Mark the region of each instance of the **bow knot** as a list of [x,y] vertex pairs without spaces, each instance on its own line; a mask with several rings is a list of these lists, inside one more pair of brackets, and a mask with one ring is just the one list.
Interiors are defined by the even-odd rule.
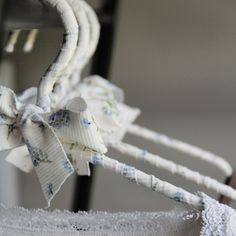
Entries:
[[25,105],[21,105],[21,106],[18,111],[18,114],[16,116],[16,122],[19,127],[23,126],[26,122],[31,120],[35,120],[38,118],[35,118],[44,112],[43,109],[38,106],[34,104],[27,104]]
[[[79,174],[89,174],[88,157],[86,160],[81,157],[81,153],[86,149],[86,153],[95,151],[103,154],[107,150],[99,133],[93,118],[87,108],[86,102],[78,97],[69,102],[65,109],[47,113],[39,107],[33,104],[25,104],[19,101],[13,91],[4,87],[0,87],[0,151],[4,150],[11,149],[10,156],[7,157],[8,161],[23,169],[32,166],[33,166],[37,174],[45,197],[49,206],[51,201],[69,175],[73,173],[74,169],[72,164],[76,163],[75,168]],[[31,159],[31,163],[26,165],[27,153]],[[23,153],[18,152],[22,147],[25,148]],[[77,147],[75,152],[74,146]]]

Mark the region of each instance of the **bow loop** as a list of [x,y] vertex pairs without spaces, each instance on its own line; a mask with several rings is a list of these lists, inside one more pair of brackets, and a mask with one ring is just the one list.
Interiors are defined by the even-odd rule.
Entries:
[[[33,104],[28,104],[26,105],[18,102],[15,93],[11,90],[4,87],[0,87],[0,145],[0,151],[8,149],[13,149],[7,158],[8,162],[12,162],[21,169],[28,171],[31,167],[25,154],[26,150],[18,146],[25,144],[31,157],[31,161],[34,167],[43,191],[45,197],[49,206],[51,200],[59,190],[61,186],[67,178],[68,176],[72,174],[74,170],[63,148],[61,143],[53,129],[43,118],[43,110],[39,107]],[[15,154],[17,150],[21,152],[17,154],[22,155],[16,162],[15,159],[17,158]]]
[[49,206],[51,200],[59,190],[62,185],[68,176],[72,174],[74,170],[63,148],[61,143],[57,137],[54,131],[43,119],[39,114],[33,113],[30,120],[28,117],[21,128],[25,143],[29,152],[30,156],[38,177],[45,197]]
[[[82,175],[89,175],[90,173],[88,162],[84,158],[81,153],[85,150],[89,153],[93,151],[104,153],[107,151],[106,147],[101,137],[94,119],[90,113],[86,102],[80,98],[76,98],[67,103],[65,108],[54,112],[46,113],[39,107],[33,104],[24,104],[19,101],[16,107],[17,102],[15,93],[8,89],[4,89],[4,97],[12,100],[7,106],[2,105],[4,112],[8,115],[11,122],[8,125],[5,121],[4,125],[0,125],[0,134],[3,141],[0,143],[0,150],[5,149],[13,149],[7,157],[7,161],[13,164],[22,170],[27,172],[31,170],[32,166],[35,170],[42,188],[45,197],[49,206],[52,199],[58,191],[68,176],[72,174],[74,170],[73,165],[78,173]],[[17,152],[21,157],[16,157]],[[70,147],[77,147],[75,150]],[[4,143],[4,148],[1,147]],[[12,113],[8,111],[14,111]],[[71,148],[67,149],[65,147]]]
[[106,80],[99,76],[95,75],[87,78],[81,82],[79,87],[79,91],[82,97],[86,99],[89,108],[95,118],[95,122],[97,123],[98,127],[104,141],[107,143],[114,141],[121,140],[124,136],[129,126],[137,117],[140,113],[139,109],[127,106],[123,103],[124,97],[123,90]]
[[96,75],[92,75],[94,76],[90,76],[83,80],[80,85],[80,91],[83,97],[91,97],[98,98],[100,97],[108,99],[113,99],[117,101],[118,102],[124,102],[124,91],[120,88],[110,82],[111,81],[106,80],[100,76]]
[[44,120],[37,114],[41,114],[43,113],[43,109],[33,104],[28,104],[26,105],[22,105],[19,110],[17,117],[17,123],[20,127],[24,126],[27,121],[38,122]]
[[0,87],[0,151],[9,149],[14,148],[20,145],[22,141],[22,136],[19,128],[16,121],[18,113],[17,110],[17,102],[16,97],[14,93],[11,89],[1,86]]
[[45,114],[44,117],[47,121],[50,126],[54,128],[54,130],[61,142],[69,144],[77,143],[86,148],[91,149],[100,153],[106,153],[107,149],[101,137],[94,119],[87,107],[86,102],[81,98],[76,98],[71,100],[66,108],[52,113]]
[[0,86],[0,121],[1,121],[8,118],[8,119],[12,119],[16,118],[17,114],[17,102],[15,93],[10,89],[3,86]]

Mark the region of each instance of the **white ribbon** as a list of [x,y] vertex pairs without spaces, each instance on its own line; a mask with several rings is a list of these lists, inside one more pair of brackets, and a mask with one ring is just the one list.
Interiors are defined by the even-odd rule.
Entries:
[[[29,170],[31,166],[25,157],[28,154],[21,148],[19,154],[15,155],[21,145],[26,145],[31,158],[32,163],[37,174],[45,197],[49,206],[51,201],[69,175],[73,173],[73,167],[71,163],[79,157],[76,154],[66,153],[63,145],[70,146],[77,145],[83,150],[92,150],[103,154],[107,151],[93,118],[89,112],[86,104],[84,100],[80,98],[76,98],[69,102],[65,109],[47,113],[37,106],[32,104],[23,104],[17,100],[16,96],[12,90],[0,86],[0,151],[13,149],[7,159],[9,161],[24,170]],[[89,173],[87,161],[78,161],[76,170],[82,174]],[[19,157],[19,161],[13,161]]]
[[99,128],[101,134],[104,141],[108,143],[112,141],[118,141],[122,140],[127,132],[128,127],[134,122],[140,113],[140,110],[137,108],[131,107],[124,104],[124,94],[123,90],[119,88],[110,82],[97,75],[96,75],[85,78],[79,85],[78,90],[75,92],[85,99],[88,105],[89,109],[92,113]]

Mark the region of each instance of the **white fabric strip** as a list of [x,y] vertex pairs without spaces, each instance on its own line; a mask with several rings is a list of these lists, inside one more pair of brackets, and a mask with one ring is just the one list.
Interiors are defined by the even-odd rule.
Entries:
[[73,11],[67,2],[63,0],[42,0],[46,3],[48,3],[56,9],[62,20],[65,30],[63,44],[57,57],[55,61],[51,65],[44,75],[41,79],[39,86],[37,101],[37,104],[41,107],[46,111],[50,111],[50,94],[52,91],[55,83],[62,71],[67,66],[73,55],[77,45],[78,33],[78,25],[75,17]]
[[81,56],[79,59],[77,66],[78,69],[81,70],[84,68],[94,54],[97,47],[100,35],[100,24],[97,16],[95,12],[92,8],[86,1],[83,0],[79,2],[81,6],[85,11],[86,12],[89,23],[90,35],[90,41],[89,46],[85,52],[85,55]]
[[140,125],[131,124],[128,128],[128,132],[132,134],[154,142],[155,143],[161,144],[165,146],[188,154],[194,157],[198,158],[215,166],[223,172],[227,177],[231,176],[233,169],[229,163],[226,160],[219,156],[213,153],[204,150],[200,148],[184,142],[172,138],[168,136],[148,129],[144,127],[138,126]]
[[[90,38],[89,25],[89,24],[86,13],[82,7],[81,5],[81,1],[67,0],[68,3],[71,7],[76,18],[79,29],[79,33],[78,37],[77,46],[71,59],[67,66],[64,69],[58,77],[57,81],[55,82],[57,83],[53,93],[51,95],[51,107],[55,109],[57,105],[61,107],[60,98],[68,96],[68,91],[71,87],[72,86],[71,81],[71,75],[77,66],[80,57],[84,55],[88,47]],[[79,75],[77,75],[77,82],[79,79]]]
[[[141,185],[148,188],[161,193],[166,196],[178,202],[185,203],[197,209],[201,209],[201,201],[199,197],[169,183],[161,180],[155,177],[156,176],[149,175],[141,171],[136,169],[133,167],[120,162],[115,159],[112,159],[100,153],[92,151],[91,149],[82,148],[78,145],[65,145],[63,142],[63,146],[66,152],[70,154],[71,158],[71,163],[75,164],[73,160],[78,161],[82,160],[84,164],[89,163],[96,165],[100,165],[105,168],[122,176],[130,181],[130,182]],[[75,170],[78,167],[74,166]],[[85,167],[86,170],[86,164]]]
[[[45,197],[47,201],[48,205],[58,191],[69,175],[73,173],[73,166],[62,144],[63,141],[72,146],[77,143],[89,150],[91,149],[98,152],[105,153],[107,150],[84,100],[77,98],[68,103],[66,109],[52,112],[46,113],[39,107],[33,104],[21,104],[17,99],[13,91],[5,87],[0,86],[0,151],[12,149],[7,160],[22,170],[27,172],[34,166]],[[28,152],[23,147],[22,145],[26,145]],[[28,159],[31,156],[31,166]],[[26,93],[21,96],[27,98]],[[29,90],[30,94],[33,91]],[[16,158],[21,155],[17,160]]]
[[178,202],[185,203],[197,209],[202,209],[201,199],[197,196],[192,194],[181,188],[175,186],[167,182],[161,180],[152,175],[149,175],[143,172],[125,164],[119,162],[119,161],[115,160],[103,155],[95,154],[90,161],[91,163],[96,165],[100,165],[105,168],[122,176],[132,182],[141,185],[150,189],[161,193],[165,196],[174,200]]
[[147,162],[152,165],[158,168],[160,168],[168,171],[172,173],[173,174],[177,174],[199,185],[205,186],[205,187],[230,198],[236,201],[236,190],[231,187],[221,183],[218,181],[210,177],[206,176],[203,175],[184,166],[180,165],[161,157],[161,156],[150,153],[145,150],[139,148],[129,144],[121,142],[117,142],[113,143],[110,143],[111,146],[122,153],[143,161]]
[[[78,46],[74,55],[71,61],[67,67],[63,72],[61,78],[61,82],[63,85],[60,89],[56,90],[54,95],[54,102],[53,106],[56,106],[56,100],[59,105],[66,104],[66,100],[73,98],[72,92],[79,81],[81,76],[82,71],[93,55],[96,49],[99,40],[100,32],[100,25],[97,17],[94,11],[85,1],[81,0],[76,1],[68,0],[68,2],[74,10],[75,15],[78,23],[80,27],[80,32],[78,42]],[[62,99],[62,95],[66,95],[68,99]],[[67,79],[70,74],[69,80]],[[70,94],[67,93],[70,92]]]

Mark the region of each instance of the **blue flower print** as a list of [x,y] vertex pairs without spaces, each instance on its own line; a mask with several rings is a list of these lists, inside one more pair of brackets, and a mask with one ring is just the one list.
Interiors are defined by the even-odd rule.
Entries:
[[82,121],[82,125],[86,128],[88,128],[91,124],[91,123],[87,118],[83,118]]
[[54,128],[59,129],[63,127],[69,127],[70,122],[70,118],[69,111],[65,110],[59,110],[58,112],[54,113],[53,113],[49,116],[48,121],[49,125],[53,127]]
[[46,188],[47,194],[48,196],[52,196],[54,194],[53,190],[54,192],[53,185],[54,184],[50,183],[49,184],[48,183]]
[[17,124],[15,123],[8,125],[8,137],[13,133],[16,128],[17,130]]
[[92,164],[96,165],[102,162],[103,158],[100,154],[94,154],[91,161]]
[[102,108],[103,113],[108,116],[110,117],[114,115],[115,114],[117,114],[117,110],[115,105],[113,105],[115,104],[109,101],[106,101],[103,107]]
[[[70,161],[69,160],[65,160],[64,162],[63,160],[63,165],[66,171],[67,169],[68,173],[73,173],[73,168]],[[70,153],[69,155],[71,155]]]
[[159,134],[157,133],[155,134],[156,138],[157,141],[162,140],[166,143],[169,144],[173,143],[175,141],[173,139],[165,135]]
[[174,196],[174,199],[179,202],[183,202],[184,198],[184,193],[182,192],[176,192]]
[[114,114],[113,113],[111,109],[108,109],[110,108],[105,106],[103,107],[102,108],[102,109],[105,115],[106,115],[110,117]]
[[67,157],[71,163],[73,162],[72,155],[73,154],[67,153],[66,152]]
[[122,176],[132,182],[136,183],[137,181],[135,174],[136,174],[135,171],[136,171],[134,167],[126,165],[124,165],[124,167],[122,169]]
[[144,149],[142,150],[141,151],[141,156],[144,161],[146,158],[147,152],[148,151]]
[[36,167],[41,163],[43,162],[44,163],[50,163],[53,162],[49,160],[48,157],[47,153],[42,151],[42,150],[36,147],[34,147],[28,142],[30,141],[25,140],[25,143],[27,147],[31,157],[33,165]]
[[7,116],[3,114],[0,114],[0,120],[5,121],[7,120]]
[[159,182],[154,176],[150,177],[152,178],[151,181],[151,187],[153,191],[158,191],[158,188]]

